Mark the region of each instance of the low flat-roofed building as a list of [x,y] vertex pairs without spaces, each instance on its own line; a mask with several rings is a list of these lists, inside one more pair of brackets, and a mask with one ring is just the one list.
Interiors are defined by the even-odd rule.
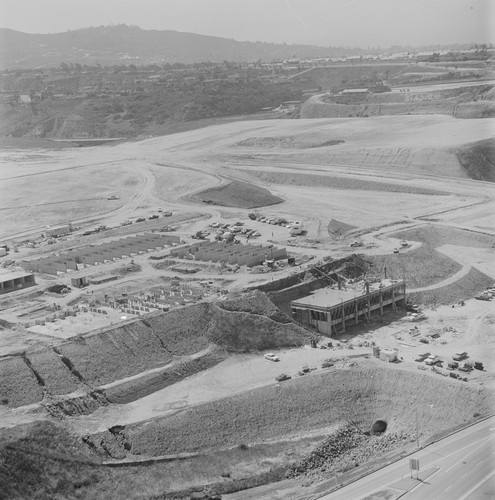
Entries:
[[379,310],[382,315],[384,307],[390,306],[395,309],[399,305],[405,305],[406,293],[406,285],[404,280],[385,280],[376,286],[368,285],[367,290],[362,291],[326,288],[319,289],[309,295],[291,302],[291,308],[293,319],[305,326],[311,327],[320,333],[330,336],[335,333],[337,325],[345,332],[346,323],[351,321],[358,325],[360,318],[368,319],[373,311]]
[[35,281],[34,274],[23,271],[9,271],[5,272],[0,272],[0,294],[6,293],[14,291],[25,288],[29,286],[36,285]]

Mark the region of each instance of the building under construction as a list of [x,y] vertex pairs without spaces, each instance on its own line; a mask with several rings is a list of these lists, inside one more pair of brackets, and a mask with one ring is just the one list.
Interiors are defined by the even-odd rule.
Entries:
[[326,288],[318,289],[310,295],[291,301],[292,316],[294,320],[325,335],[330,336],[339,330],[345,333],[346,325],[357,324],[363,320],[369,320],[372,312],[379,310],[382,315],[385,307],[391,306],[395,311],[398,305],[405,305],[406,297],[406,285],[404,280],[384,280],[380,283],[373,285],[366,283],[363,291]]

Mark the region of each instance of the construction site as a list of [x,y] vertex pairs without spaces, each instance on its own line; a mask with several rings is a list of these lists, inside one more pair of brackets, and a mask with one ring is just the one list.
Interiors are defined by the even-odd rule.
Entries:
[[[243,120],[170,135],[88,148],[5,150],[0,176],[3,185],[0,272],[0,429],[19,457],[27,447],[43,455],[47,470],[68,470],[59,498],[144,498],[196,498],[255,499],[292,498],[304,487],[309,497],[353,481],[396,458],[405,457],[443,435],[494,414],[495,342],[493,334],[495,287],[495,252],[492,118],[459,119],[462,106],[446,113],[453,94],[464,94],[460,83],[457,92],[417,88],[406,96],[397,89],[381,95],[357,92],[311,98],[303,107],[300,119]],[[482,93],[484,104],[493,98],[493,83],[465,93]],[[12,169],[23,167],[22,180]],[[65,189],[52,190],[61,181]]]

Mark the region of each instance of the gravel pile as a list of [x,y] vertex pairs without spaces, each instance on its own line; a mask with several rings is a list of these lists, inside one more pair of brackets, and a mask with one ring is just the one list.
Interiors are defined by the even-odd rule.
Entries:
[[285,475],[289,478],[293,478],[304,475],[309,476],[318,475],[325,472],[342,473],[381,456],[385,453],[404,445],[413,439],[409,435],[403,432],[387,434],[380,436],[370,436],[363,433],[357,428],[352,425],[346,425],[330,436],[313,451],[299,462],[290,467]]

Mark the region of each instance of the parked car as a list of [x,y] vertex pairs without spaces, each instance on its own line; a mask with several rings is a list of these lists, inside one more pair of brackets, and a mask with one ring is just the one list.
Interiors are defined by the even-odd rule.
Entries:
[[414,361],[419,362],[421,362],[428,358],[430,355],[430,353],[428,352],[426,353],[418,354],[414,359]]
[[168,217],[172,216],[172,212],[170,211],[165,211],[167,212],[163,212],[163,217]]
[[150,220],[157,219],[160,217],[156,214],[154,214],[149,217],[147,218]]
[[456,352],[453,356],[453,360],[457,361],[461,361],[467,358],[468,356],[467,352],[463,351],[464,352]]
[[280,360],[280,358],[276,355],[273,353],[267,353],[264,355],[265,359],[276,362]]
[[137,222],[144,222],[146,219],[143,217],[139,217],[141,218],[137,218],[136,221]]
[[282,374],[281,374],[276,377],[276,381],[279,382],[280,382],[291,379],[291,376],[288,375],[284,373]]
[[439,360],[439,358],[435,355],[430,355],[426,358],[425,363],[427,365],[432,366],[437,364]]

